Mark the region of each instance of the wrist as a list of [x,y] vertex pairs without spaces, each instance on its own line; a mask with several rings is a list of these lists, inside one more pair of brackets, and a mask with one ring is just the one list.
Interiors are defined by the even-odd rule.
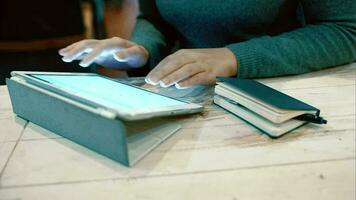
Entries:
[[233,52],[229,49],[228,48],[224,48],[224,50],[227,52],[223,53],[226,55],[226,63],[227,61],[226,65],[228,69],[227,70],[228,76],[234,76],[238,75],[238,63],[237,58]]
[[147,61],[149,57],[149,53],[147,49],[143,46],[142,45],[138,45],[138,46],[142,52],[142,54],[144,57],[146,61]]

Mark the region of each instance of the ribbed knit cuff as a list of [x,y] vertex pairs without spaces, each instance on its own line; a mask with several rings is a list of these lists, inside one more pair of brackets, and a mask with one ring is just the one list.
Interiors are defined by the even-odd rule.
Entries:
[[227,45],[226,48],[230,49],[234,54],[237,60],[238,66],[238,77],[243,78],[250,78],[257,77],[259,76],[259,72],[263,66],[263,59],[260,55],[256,49],[256,46],[253,41],[248,41],[244,42]]

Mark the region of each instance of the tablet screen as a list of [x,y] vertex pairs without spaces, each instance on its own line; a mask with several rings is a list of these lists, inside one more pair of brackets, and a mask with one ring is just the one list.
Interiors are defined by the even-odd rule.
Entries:
[[157,109],[168,106],[178,106],[187,104],[187,103],[157,94],[145,90],[121,83],[96,75],[57,75],[31,74],[31,76],[49,83],[53,86],[91,101],[108,107],[120,110],[150,109]]

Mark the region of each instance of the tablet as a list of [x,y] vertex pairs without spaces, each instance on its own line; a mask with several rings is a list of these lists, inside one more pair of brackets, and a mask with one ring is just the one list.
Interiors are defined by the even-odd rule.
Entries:
[[34,72],[24,72],[14,71],[12,73],[12,77],[19,77],[28,83],[60,95],[84,105],[96,108],[98,112],[103,113],[103,111],[110,113],[108,116],[115,117],[126,120],[138,120],[156,117],[195,113],[204,110],[201,105],[191,103],[165,96],[125,83],[95,74],[89,73],[56,73]]

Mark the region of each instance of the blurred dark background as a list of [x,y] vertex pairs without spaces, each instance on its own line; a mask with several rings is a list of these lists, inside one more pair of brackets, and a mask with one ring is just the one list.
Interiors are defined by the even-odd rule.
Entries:
[[1,0],[0,7],[0,84],[4,84],[5,77],[9,77],[10,72],[14,70],[37,71],[53,71],[86,72],[88,71],[97,72],[111,77],[120,76],[122,72],[110,69],[105,69],[99,66],[95,66],[91,68],[82,68],[78,66],[78,62],[68,63],[62,62],[61,58],[58,54],[58,50],[79,40],[93,38],[101,39],[116,36],[124,38],[128,38],[132,31],[138,10],[138,5],[137,0],[63,0],[59,1],[37,0],[30,1],[22,0]]

